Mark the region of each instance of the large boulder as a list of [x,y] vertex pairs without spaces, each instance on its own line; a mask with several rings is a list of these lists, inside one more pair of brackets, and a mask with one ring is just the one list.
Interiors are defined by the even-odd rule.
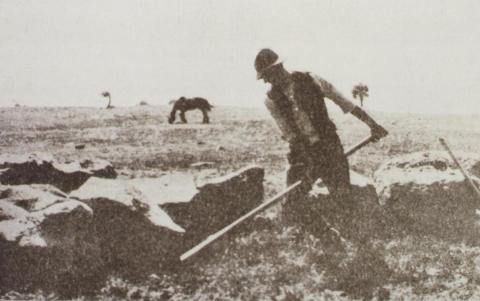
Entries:
[[34,184],[50,184],[65,192],[69,192],[78,188],[91,176],[107,178],[116,178],[117,175],[112,165],[108,161],[96,159],[95,160],[85,159],[78,161],[70,161],[62,162],[55,160],[52,156],[45,154],[37,154],[32,154],[24,155],[4,154],[0,155],[0,184],[9,185]]
[[[397,157],[383,164],[374,174],[374,179],[380,203],[388,209],[394,219],[392,222],[404,229],[406,233],[410,233],[434,235],[448,240],[474,242],[478,241],[477,218],[475,211],[479,207],[480,201],[459,170],[446,152],[419,152]],[[477,184],[479,183],[480,169],[480,156],[466,153],[456,153],[457,158],[461,165]]]
[[118,274],[132,278],[152,272],[165,271],[177,268],[179,264],[179,256],[214,232],[224,227],[259,204],[263,198],[263,182],[264,170],[253,165],[226,176],[214,179],[200,186],[196,186],[193,175],[184,173],[169,173],[158,178],[126,179],[109,180],[92,177],[79,189],[70,193],[70,197],[88,204],[93,210],[94,214],[93,218],[95,227],[100,240],[103,261],[110,269]]
[[[18,185],[14,186],[0,185],[0,276],[0,290],[10,289],[31,291],[38,288],[53,289],[73,293],[77,290],[85,290],[90,285],[92,290],[98,281],[97,271],[100,264],[98,259],[100,254],[94,231],[92,220],[92,209],[82,202],[70,199],[61,191],[51,185]],[[72,280],[82,279],[84,287],[71,287]]]

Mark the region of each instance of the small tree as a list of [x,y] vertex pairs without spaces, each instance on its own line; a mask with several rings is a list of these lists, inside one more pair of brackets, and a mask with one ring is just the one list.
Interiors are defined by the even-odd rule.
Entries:
[[361,83],[359,83],[353,87],[352,92],[353,98],[355,99],[358,97],[360,100],[361,107],[363,107],[363,99],[369,96],[368,91],[368,86]]
[[106,109],[110,109],[114,107],[112,106],[111,105],[111,94],[107,91],[105,91],[100,94],[104,97],[108,97],[108,104],[106,108]]

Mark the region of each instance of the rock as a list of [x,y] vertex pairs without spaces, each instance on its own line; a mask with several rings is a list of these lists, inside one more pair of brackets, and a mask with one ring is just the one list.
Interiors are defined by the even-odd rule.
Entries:
[[20,155],[4,154],[0,156],[0,184],[9,185],[34,184],[50,184],[65,192],[68,192],[81,186],[86,180],[92,176],[108,178],[116,178],[116,173],[113,167],[109,162],[102,160],[89,160],[87,159],[79,161],[61,162],[54,160],[52,156],[41,154]]
[[[101,264],[99,259],[100,251],[94,234],[92,209],[82,202],[70,199],[61,191],[51,185],[20,185],[12,186],[0,185],[0,263],[0,274],[2,278],[0,282],[0,290],[9,289],[19,290],[52,289],[73,293],[77,290],[85,290],[87,286],[95,286],[98,281],[98,269]],[[85,286],[70,287],[71,283],[81,279]]]
[[215,162],[208,162],[200,161],[202,162],[197,162],[190,165],[191,168],[201,169],[204,168],[213,168],[211,167],[215,166]]
[[[140,213],[143,219],[145,219],[155,226],[166,228],[178,232],[184,232],[183,228],[174,222],[170,216],[165,211],[161,209],[161,205],[169,202],[176,203],[188,202],[199,192],[193,183],[193,178],[190,174],[178,172],[165,175],[158,178],[111,179],[107,179],[92,177],[81,187],[77,190],[71,192],[70,197],[74,199],[81,200],[87,203],[92,203],[93,208],[104,205],[99,203],[111,203],[115,206],[123,206],[126,210]],[[104,199],[104,201],[97,201],[100,199]]]
[[75,145],[75,149],[76,149],[80,150],[85,148],[85,144],[77,144],[79,145]]
[[77,190],[70,193],[70,197],[86,203],[93,209],[95,226],[102,246],[102,257],[115,273],[129,278],[177,268],[180,255],[213,233],[227,225],[259,204],[263,198],[263,168],[254,166],[245,168],[229,175],[213,180],[197,188],[192,175],[178,172],[164,175],[158,178],[129,179],[121,180],[102,179],[93,177]]
[[[47,230],[40,226],[47,219],[57,215],[66,215],[75,213],[91,215],[93,212],[88,206],[81,202],[69,199],[63,192],[49,185],[28,185],[8,186],[0,185],[0,233],[6,240],[16,242],[21,246],[31,246],[46,247],[47,243],[41,232]],[[49,247],[59,242],[55,240],[50,242]]]
[[199,193],[194,196],[188,203],[176,203],[170,202],[161,206],[175,221],[185,229],[183,236],[185,240],[185,244],[188,248],[192,247],[205,238],[205,233],[212,233],[224,227],[260,204],[263,199],[263,185],[264,169],[256,166],[250,166],[225,176],[210,180],[198,188]]
[[[381,204],[386,207],[395,219],[396,223],[410,233],[434,235],[446,239],[457,241],[476,241],[478,235],[475,224],[478,219],[475,215],[475,210],[478,206],[478,199],[471,188],[446,152],[418,152],[395,158],[383,164],[374,174],[374,180]],[[480,155],[465,153],[456,153],[457,158],[464,169],[478,184],[480,173]]]
[[127,295],[127,299],[130,300],[138,300],[143,298],[144,297],[142,291],[142,290],[137,287],[134,287],[128,291]]
[[149,280],[158,281],[162,279],[156,274],[154,273],[152,274],[151,274],[148,276]]

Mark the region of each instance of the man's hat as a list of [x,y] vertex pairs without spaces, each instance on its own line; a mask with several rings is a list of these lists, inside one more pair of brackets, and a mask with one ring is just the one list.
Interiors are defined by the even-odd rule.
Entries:
[[261,79],[263,76],[263,72],[270,67],[276,64],[277,61],[279,57],[278,56],[275,52],[270,49],[266,48],[261,50],[260,50],[255,59],[255,68],[257,72],[257,79]]

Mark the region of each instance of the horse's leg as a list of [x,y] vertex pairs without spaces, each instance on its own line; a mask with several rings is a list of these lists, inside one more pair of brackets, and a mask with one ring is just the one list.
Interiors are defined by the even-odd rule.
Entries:
[[187,123],[186,117],[185,114],[186,111],[185,110],[181,110],[180,112],[180,116],[181,120],[183,123]]
[[176,116],[176,111],[178,110],[174,109],[173,109],[170,114],[170,116],[168,120],[168,121],[171,125],[175,120]]
[[203,122],[204,124],[208,124],[209,123],[209,119],[208,115],[207,110],[203,109],[201,109],[203,116]]

